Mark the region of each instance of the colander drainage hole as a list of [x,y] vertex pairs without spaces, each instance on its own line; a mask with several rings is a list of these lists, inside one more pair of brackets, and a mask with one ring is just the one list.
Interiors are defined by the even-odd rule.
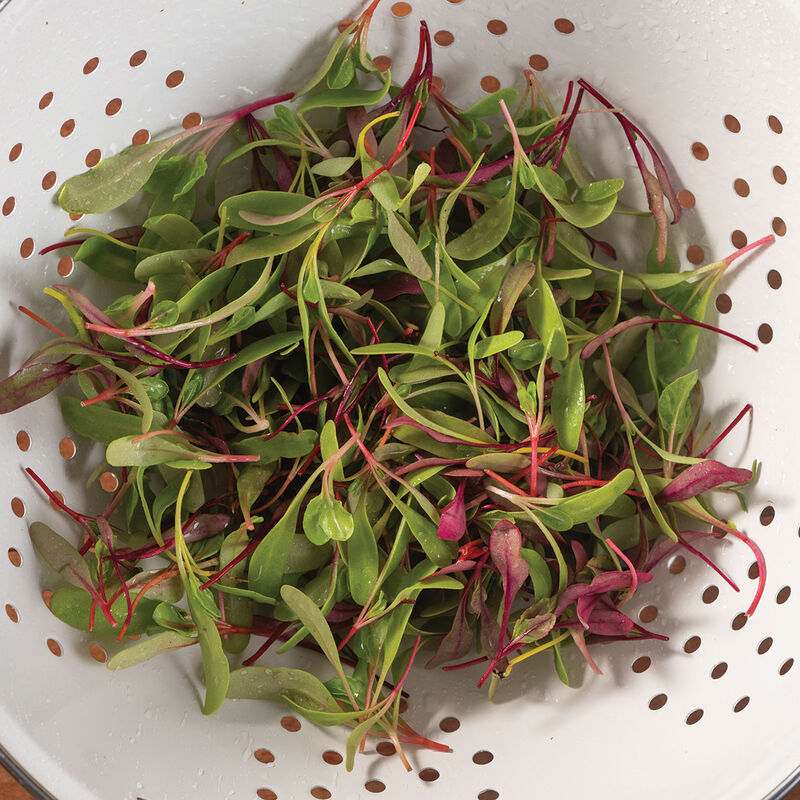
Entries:
[[500,796],[496,790],[492,789],[487,789],[480,792],[477,796],[478,800],[497,800]]
[[663,693],[659,693],[652,698],[649,703],[649,708],[654,711],[659,710],[665,706],[668,700],[667,695]]
[[382,781],[375,779],[371,779],[366,782],[364,786],[367,791],[373,793],[380,793],[386,790],[386,785]]
[[704,711],[701,709],[696,709],[687,716],[685,721],[687,725],[693,725],[700,721],[704,715]]
[[728,667],[727,662],[720,662],[711,670],[711,678],[716,680],[722,677],[726,674]]
[[449,733],[457,731],[460,727],[460,722],[457,718],[453,717],[445,717],[440,721],[439,726],[442,731]]
[[494,760],[494,754],[486,750],[482,750],[475,753],[472,758],[473,763],[480,765],[485,765],[489,763]]
[[701,638],[695,635],[686,640],[683,648],[686,653],[691,654],[697,651],[701,644]]
[[703,592],[702,597],[703,603],[710,604],[715,602],[719,595],[719,588],[715,585],[711,584]]
[[772,637],[767,636],[759,644],[757,650],[758,654],[763,655],[768,652],[771,647],[772,647],[773,641]]
[[267,764],[272,763],[275,761],[274,755],[269,749],[260,748],[254,751],[254,758],[261,763]]
[[432,782],[436,781],[440,777],[440,773],[436,769],[432,768],[423,768],[418,774],[420,779],[425,782]]
[[314,786],[310,791],[311,796],[317,800],[328,800],[332,795],[330,791],[326,788],[321,786]]

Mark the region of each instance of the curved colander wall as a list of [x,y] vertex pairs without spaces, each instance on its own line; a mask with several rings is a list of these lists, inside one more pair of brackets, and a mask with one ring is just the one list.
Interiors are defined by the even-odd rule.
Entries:
[[[449,744],[453,753],[412,752],[413,773],[370,744],[351,774],[343,769],[344,733],[294,718],[283,706],[231,700],[212,718],[201,715],[199,654],[183,651],[120,673],[103,668],[110,646],[62,625],[49,613],[42,593],[49,580],[32,551],[26,526],[38,518],[63,531],[66,525],[22,470],[31,467],[74,504],[100,503],[120,478],[108,470],[88,492],[85,480],[101,462],[102,451],[66,429],[53,396],[0,419],[4,479],[0,485],[0,513],[4,514],[1,577],[0,743],[17,763],[58,800],[232,798],[470,798],[511,800],[590,792],[593,797],[693,797],[750,800],[771,795],[788,782],[800,760],[798,637],[800,526],[796,365],[798,361],[796,240],[800,211],[794,184],[800,174],[796,77],[800,72],[800,10],[791,2],[656,0],[638,3],[568,0],[421,0],[393,3],[383,1],[370,31],[371,51],[402,80],[414,59],[419,18],[424,18],[433,34],[435,71],[450,96],[465,106],[499,87],[522,85],[522,70],[531,67],[556,101],[562,100],[568,79],[584,76],[627,111],[667,155],[685,214],[671,241],[684,265],[703,264],[774,231],[776,244],[735,264],[717,287],[715,321],[760,345],[758,354],[725,339],[707,339],[698,355],[711,438],[749,401],[755,413],[723,442],[718,458],[742,466],[763,460],[760,479],[748,493],[749,511],[729,509],[737,525],[760,543],[767,561],[766,593],[755,616],[744,617],[757,577],[749,551],[728,540],[706,543],[716,559],[741,585],[738,594],[688,553],[663,562],[627,612],[670,640],[612,645],[594,651],[603,675],[590,674],[573,652],[568,664],[578,688],[563,687],[546,661],[529,661],[491,702],[460,673],[412,672],[408,717],[421,733]],[[241,0],[112,2],[16,0],[0,6],[5,80],[0,115],[1,372],[12,372],[44,336],[16,307],[54,313],[41,288],[55,282],[91,288],[94,278],[67,256],[37,254],[74,223],[53,201],[61,181],[132,143],[200,122],[253,99],[298,87],[327,49],[338,24],[363,10],[341,0]],[[595,171],[627,178],[626,201],[641,204],[633,159],[609,120],[585,118],[575,136],[590,147]],[[619,257],[633,268],[649,243],[621,245]],[[137,222],[132,207],[116,213],[113,225]]]

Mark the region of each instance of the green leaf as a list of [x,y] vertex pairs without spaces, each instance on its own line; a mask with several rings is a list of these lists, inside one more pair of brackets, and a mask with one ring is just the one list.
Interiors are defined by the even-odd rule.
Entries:
[[206,692],[202,712],[208,716],[218,710],[226,696],[229,680],[229,664],[222,646],[222,641],[213,616],[208,611],[199,598],[200,593],[188,590],[194,585],[190,583],[187,587],[187,599],[192,618],[197,626],[198,636],[202,655]]
[[522,548],[520,552],[522,557],[529,565],[531,580],[533,584],[535,600],[539,600],[550,597],[553,592],[553,584],[552,575],[550,569],[545,560],[537,551],[529,548]]
[[[160,434],[146,439],[141,439],[141,436],[125,436],[114,439],[106,448],[106,460],[110,466],[138,466],[145,467],[168,463],[181,460],[195,460],[204,456],[215,455],[187,443],[181,438],[164,434]],[[210,463],[201,463],[196,468],[211,467]]]
[[501,112],[500,100],[504,101],[507,106],[512,106],[516,104],[519,98],[517,90],[513,88],[503,88],[493,92],[482,98],[467,110],[461,112],[461,117],[474,118],[479,118],[493,116]]
[[574,202],[587,202],[592,203],[614,197],[622,190],[625,182],[621,179],[606,179],[604,180],[594,181],[584,185],[579,188],[574,198]]
[[[332,420],[328,420],[323,427],[320,438],[321,457],[323,461],[328,461],[339,449],[339,445],[336,432],[336,423]],[[341,459],[335,463],[331,472],[332,479],[335,481],[344,481],[345,478]]]
[[297,113],[304,114],[311,110],[321,108],[343,108],[359,106],[370,106],[380,102],[385,97],[391,83],[391,75],[387,70],[384,80],[383,86],[373,90],[361,89],[355,79],[350,86],[340,89],[333,89],[325,88],[308,97],[299,107]]
[[248,464],[240,470],[236,483],[238,501],[246,522],[249,521],[252,505],[259,499],[267,481],[274,471],[274,467],[267,467],[256,464]]
[[[634,478],[634,472],[630,469],[623,469],[615,477],[603,486],[587,490],[567,498],[559,503],[555,508],[564,513],[568,514],[573,525],[587,522],[602,514],[617,498],[630,488]],[[557,531],[564,528],[553,526]]]
[[[109,444],[121,436],[133,436],[142,434],[142,421],[138,415],[122,413],[98,404],[82,406],[79,399],[72,397],[65,397],[60,400],[61,411],[66,422],[75,433],[105,444]],[[154,423],[157,429],[165,428],[167,421],[166,417],[159,412],[154,412]]]
[[121,245],[117,245],[105,237],[93,236],[82,243],[75,254],[74,259],[85,264],[96,273],[109,280],[125,282],[133,282],[136,263],[136,256],[135,251]]
[[411,274],[420,280],[427,281],[432,279],[433,275],[431,268],[417,245],[393,211],[389,211],[387,216],[388,234],[391,244],[403,261]]
[[186,635],[174,631],[168,630],[149,637],[113,655],[108,661],[106,665],[108,669],[115,670],[123,669],[140,664],[164,652],[183,647],[196,643],[196,639],[187,639]]
[[378,551],[375,536],[367,514],[366,494],[362,487],[358,495],[358,499],[353,518],[354,526],[353,533],[348,541],[346,550],[348,567],[347,571],[348,583],[353,600],[360,605],[366,603],[372,591],[378,576]]
[[462,234],[448,243],[447,250],[450,256],[455,259],[468,260],[475,260],[484,256],[500,245],[505,239],[510,228],[516,202],[516,171],[516,161],[510,187],[504,197],[488,208],[478,220]]
[[585,390],[580,353],[576,352],[569,361],[553,385],[550,408],[556,430],[559,445],[565,450],[574,451],[578,446],[583,425],[583,420],[585,405]]
[[321,494],[314,497],[308,504],[305,510],[303,521],[303,528],[308,538],[313,544],[324,545],[328,540],[345,541],[351,537],[354,527],[353,518],[340,501],[333,499]]
[[666,386],[661,393],[658,400],[658,417],[661,425],[669,435],[679,434],[683,432],[690,423],[692,416],[691,408],[688,402],[691,392],[698,380],[698,370],[693,371],[678,378]]
[[522,341],[524,335],[522,331],[515,330],[496,335],[489,336],[477,342],[475,349],[475,358],[479,360],[490,357],[506,350]]
[[254,590],[269,597],[278,596],[294,539],[300,507],[318,473],[315,473],[297,493],[281,518],[277,521],[252,553],[248,570],[248,584]]
[[290,585],[286,584],[281,587],[280,596],[292,612],[313,637],[332,666],[343,682],[346,680],[335,641],[327,622],[319,608],[303,592]]
[[313,675],[303,670],[288,668],[273,668],[261,666],[250,666],[231,671],[227,697],[239,699],[282,700],[290,703],[303,714],[305,710],[318,711],[337,711],[339,707],[334,698],[322,682]]
[[164,155],[178,142],[178,138],[172,138],[129,147],[116,156],[102,160],[90,170],[67,180],[58,192],[58,202],[64,210],[73,213],[104,213],[119,207],[143,187]]
[[311,453],[317,443],[317,436],[316,431],[308,429],[298,433],[294,433],[287,431],[281,431],[265,441],[263,436],[256,436],[230,443],[231,452],[242,455],[259,455],[261,465],[276,461],[282,458],[294,459],[303,457]]
[[370,716],[355,727],[346,740],[346,754],[345,765],[348,772],[353,771],[356,750],[360,745],[362,740],[367,734],[377,723],[383,712],[379,712]]
[[437,525],[402,501],[384,487],[385,492],[408,526],[412,534],[417,540],[428,558],[438,567],[444,567],[451,563],[455,556],[457,543],[440,539],[437,534]]
[[36,521],[29,526],[29,532],[33,546],[39,556],[68,583],[76,587],[83,587],[84,583],[92,586],[92,581],[90,571],[87,563],[74,546],[42,522]]
[[206,262],[214,255],[213,251],[202,248],[188,248],[168,251],[149,256],[141,260],[137,265],[134,271],[135,280],[145,283],[150,279],[160,275],[168,275],[185,276],[186,268],[194,272],[194,267],[200,266]]
[[201,232],[189,219],[173,213],[169,213],[149,218],[143,223],[145,228],[163,240],[170,249],[188,249],[195,248],[201,236]]
[[206,173],[208,165],[205,151],[199,150],[192,160],[190,169],[186,170],[177,182],[173,192],[172,198],[173,202],[189,192]]
[[562,316],[549,284],[542,275],[541,271],[537,271],[537,291],[528,302],[528,312],[531,323],[544,344],[550,343],[549,351],[553,358],[564,361],[568,356],[568,344]]
[[[61,621],[80,630],[88,631],[92,617],[92,596],[82,588],[68,586],[57,589],[51,597],[50,610]],[[104,636],[118,633],[128,614],[127,602],[125,596],[119,596],[110,607],[111,615],[118,625],[112,628],[105,616],[99,609],[95,609],[92,633],[96,636]],[[126,633],[129,636],[141,635],[152,629],[152,615],[159,603],[146,597],[138,603]]]
[[353,166],[356,160],[356,156],[347,156],[345,157],[336,157],[324,159],[316,164],[311,168],[311,172],[316,175],[320,175],[326,177],[339,177]]
[[[309,225],[312,220],[310,208],[315,199],[299,193],[263,190],[250,192],[229,197],[220,204],[219,213],[225,213],[227,224],[237,229],[251,231],[267,231],[275,233],[290,233]],[[257,218],[264,218],[263,222],[253,221]],[[283,217],[293,217],[283,221]],[[308,208],[306,213],[299,213]]]

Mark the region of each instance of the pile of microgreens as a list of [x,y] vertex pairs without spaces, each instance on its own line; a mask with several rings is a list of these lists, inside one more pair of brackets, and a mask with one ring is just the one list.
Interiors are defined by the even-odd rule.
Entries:
[[[80,394],[60,398],[64,419],[76,433],[106,445],[106,465],[119,469],[121,483],[99,515],[68,508],[31,469],[28,474],[84,534],[78,549],[41,522],[30,525],[34,547],[64,582],[51,597],[52,613],[77,628],[131,643],[110,658],[110,668],[129,667],[170,649],[200,645],[205,676],[205,713],[214,712],[226,697],[282,699],[310,721],[348,725],[347,767],[368,734],[389,738],[406,764],[403,743],[448,749],[416,733],[400,716],[401,690],[415,660],[452,671],[468,667],[492,692],[519,662],[547,650],[566,683],[561,648],[574,643],[594,670],[591,642],[658,638],[622,610],[659,561],[680,548],[696,555],[736,586],[694,543],[725,533],[749,545],[760,567],[754,610],[765,583],[761,554],[747,536],[714,514],[704,493],[752,481],[752,471],[728,467],[709,456],[750,405],[706,448],[697,429],[702,397],[697,370],[687,371],[703,328],[757,348],[702,321],[715,285],[732,261],[766,239],[712,264],[682,271],[667,245],[667,204],[676,223],[681,212],[662,161],[641,130],[586,81],[572,82],[558,114],[528,70],[524,95],[502,88],[464,111],[433,85],[430,38],[422,22],[417,62],[402,87],[378,70],[364,48],[375,3],[334,42],[318,71],[301,91],[271,98],[167,138],[130,148],[64,183],[58,199],[67,212],[106,213],[143,191],[151,207],[141,227],[106,233],[82,228],[56,247],[78,246],[74,258],[128,292],[103,309],[66,284],[44,290],[64,307],[69,333],[25,311],[58,334],[0,386],[0,411],[9,412],[73,380]],[[594,180],[569,142],[577,118],[591,110],[617,117],[642,175],[650,214],[619,205],[620,179]],[[656,236],[642,270],[608,267],[615,249],[588,232],[616,212],[642,216],[642,237]],[[281,664],[278,655],[297,645],[323,652],[336,674],[329,681]],[[215,178],[232,162],[250,164],[249,181],[218,203]],[[423,121],[439,142],[423,152],[412,137]],[[217,210],[212,219],[194,214],[200,185]],[[231,148],[210,167],[207,155],[227,133]],[[504,125],[502,136],[491,138],[490,118]],[[274,115],[262,122],[253,113],[269,105]],[[591,96],[601,108],[582,108]]]

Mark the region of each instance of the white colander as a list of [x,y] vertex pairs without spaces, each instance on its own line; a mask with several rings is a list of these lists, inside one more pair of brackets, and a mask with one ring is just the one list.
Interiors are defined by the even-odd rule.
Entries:
[[[522,664],[490,704],[475,686],[476,673],[413,672],[408,716],[419,732],[452,746],[452,754],[413,751],[414,773],[369,746],[350,774],[341,762],[346,731],[297,724],[280,705],[229,700],[214,717],[205,718],[198,703],[199,653],[181,652],[117,674],[102,667],[107,645],[62,625],[47,610],[41,594],[47,583],[30,546],[26,525],[36,518],[69,532],[22,470],[29,465],[75,506],[87,507],[104,493],[84,486],[102,451],[70,436],[51,397],[0,419],[0,439],[6,455],[0,500],[5,518],[0,583],[0,743],[12,760],[37,781],[39,796],[71,800],[186,800],[405,797],[458,798],[742,798],[778,797],[791,783],[800,758],[800,683],[798,617],[800,435],[797,420],[798,312],[797,237],[800,111],[796,81],[800,71],[800,7],[792,0],[590,0],[416,0],[382,3],[370,32],[371,52],[389,57],[398,78],[404,78],[416,49],[418,19],[425,18],[434,36],[434,64],[448,97],[465,107],[498,84],[519,86],[529,62],[557,101],[570,78],[585,77],[629,113],[667,154],[686,213],[672,242],[685,264],[711,260],[774,230],[776,244],[735,264],[722,283],[715,305],[725,327],[762,344],[757,354],[724,339],[705,338],[700,360],[712,440],[748,400],[755,414],[726,440],[717,457],[742,467],[763,458],[761,478],[750,494],[750,510],[734,517],[765,551],[768,567],[766,593],[756,615],[742,624],[754,589],[749,550],[727,540],[706,545],[743,589],[738,595],[689,554],[658,566],[654,582],[641,589],[630,612],[670,641],[615,644],[592,651],[605,675],[588,674],[573,652],[567,666],[579,688],[561,686],[547,657]],[[58,254],[36,255],[71,223],[52,201],[60,181],[135,141],[286,89],[297,88],[323,55],[339,23],[362,9],[343,0],[105,0],[6,0],[1,6],[3,99],[0,105],[0,246],[4,302],[0,307],[0,373],[8,375],[45,336],[15,309],[21,304],[58,319],[41,287],[58,281],[88,287],[93,278]],[[628,178],[627,202],[642,204],[632,158],[612,120],[589,114],[579,120],[578,142],[590,146],[595,174]],[[622,245],[620,261],[633,267],[647,244]],[[122,213],[104,229],[138,221]],[[100,485],[113,490],[117,477],[107,472]]]

